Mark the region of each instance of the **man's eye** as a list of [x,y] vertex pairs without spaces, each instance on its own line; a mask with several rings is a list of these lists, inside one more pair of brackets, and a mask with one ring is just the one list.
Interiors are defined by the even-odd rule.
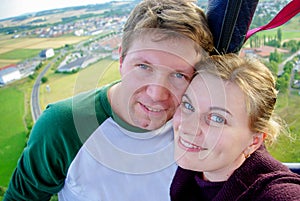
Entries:
[[138,67],[142,69],[147,70],[150,68],[148,65],[144,64],[139,64]]
[[208,124],[226,124],[226,121],[224,117],[220,115],[216,114],[209,114],[206,119],[207,119]]
[[183,103],[182,101],[182,104],[184,108],[193,112],[195,111],[194,107],[189,103],[184,101]]

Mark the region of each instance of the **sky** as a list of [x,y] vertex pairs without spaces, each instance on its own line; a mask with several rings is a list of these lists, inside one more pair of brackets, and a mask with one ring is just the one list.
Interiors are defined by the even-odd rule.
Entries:
[[57,8],[69,7],[74,6],[92,4],[99,4],[111,1],[112,0],[1,0],[0,7],[0,19],[9,18],[9,17],[13,17],[24,14],[33,12],[47,10]]

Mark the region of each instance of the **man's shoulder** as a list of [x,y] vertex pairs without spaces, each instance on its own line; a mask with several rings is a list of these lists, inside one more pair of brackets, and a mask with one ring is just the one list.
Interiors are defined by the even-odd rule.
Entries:
[[[99,117],[97,115],[96,110],[99,109],[95,107],[96,96],[98,97],[103,89],[101,87],[100,89],[84,92],[73,97],[68,98],[54,103],[49,104],[38,119],[33,128],[30,135],[30,143],[33,144],[37,143],[37,144],[41,141],[45,141],[69,144],[80,144],[84,142],[97,128],[102,122],[98,121]],[[100,115],[104,116],[103,119],[107,116],[103,111]],[[67,140],[70,143],[66,143]]]
[[93,90],[87,91],[66,99],[53,103],[49,104],[43,112],[35,124],[35,128],[36,127],[43,130],[43,129],[47,128],[47,130],[58,130],[60,129],[69,130],[68,133],[73,132],[71,131],[77,132],[79,128],[83,127],[88,130],[97,128],[98,125],[102,123],[102,121],[98,121],[99,117],[97,116],[105,116],[106,119],[108,115],[105,112],[103,108],[103,103],[100,103],[103,98],[99,98],[107,94],[102,92],[106,89],[104,88],[100,88]]
[[76,115],[84,115],[96,110],[96,105],[101,107],[103,103],[98,104],[102,100],[106,98],[106,96],[107,86],[99,88],[96,89],[83,92],[69,98],[52,103],[48,104],[44,112],[45,113],[52,116],[53,115],[57,117],[65,118],[68,117],[73,117],[75,112]]

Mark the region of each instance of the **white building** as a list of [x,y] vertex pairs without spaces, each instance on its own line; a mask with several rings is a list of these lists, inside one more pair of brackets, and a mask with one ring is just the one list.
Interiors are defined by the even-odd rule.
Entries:
[[77,29],[74,33],[75,36],[80,36],[84,35],[84,30],[82,29],[78,30]]
[[0,84],[6,84],[15,80],[17,80],[21,78],[21,76],[20,72],[18,68],[15,67],[17,66],[10,66],[0,69]]
[[50,58],[54,56],[55,54],[53,48],[49,48],[49,49],[42,50],[40,53],[40,57],[45,58]]
[[67,64],[63,65],[59,67],[58,67],[57,71],[60,72],[70,72],[78,70],[84,68],[97,61],[99,59],[96,57],[94,57],[90,55],[91,56],[86,56],[78,58],[78,59]]

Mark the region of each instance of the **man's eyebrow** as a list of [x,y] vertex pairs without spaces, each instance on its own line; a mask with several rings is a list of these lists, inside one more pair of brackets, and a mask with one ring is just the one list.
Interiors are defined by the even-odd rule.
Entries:
[[232,116],[232,114],[226,109],[221,107],[213,106],[209,108],[211,109],[209,110],[220,110],[225,112]]
[[143,62],[148,63],[150,62],[146,61],[148,60],[143,57],[138,55],[136,55],[132,57],[133,60],[137,60]]

